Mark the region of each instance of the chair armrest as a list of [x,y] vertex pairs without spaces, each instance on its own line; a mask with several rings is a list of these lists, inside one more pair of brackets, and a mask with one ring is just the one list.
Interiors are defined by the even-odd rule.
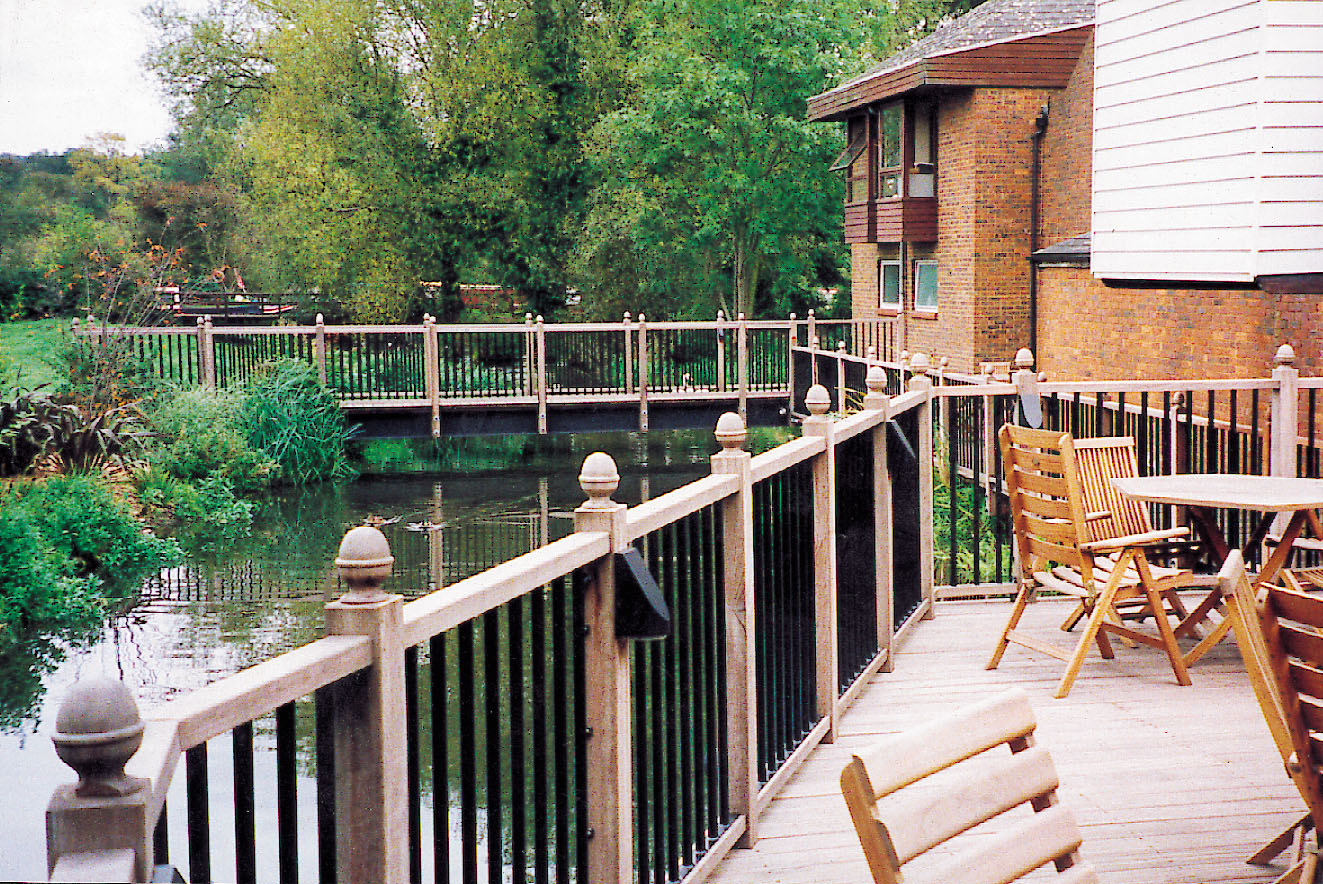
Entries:
[[1090,522],[1111,517],[1113,513],[1109,510],[1100,510],[1102,511],[1089,512],[1084,515],[1085,522]]
[[1169,529],[1157,530],[1144,533],[1081,543],[1079,548],[1092,552],[1118,550],[1128,547],[1149,545],[1159,542],[1187,536],[1189,532],[1188,528],[1181,527]]

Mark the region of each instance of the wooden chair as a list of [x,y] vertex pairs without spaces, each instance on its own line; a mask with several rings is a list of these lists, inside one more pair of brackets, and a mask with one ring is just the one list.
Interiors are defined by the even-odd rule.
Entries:
[[[1232,550],[1218,575],[1219,586],[1227,607],[1227,618],[1231,623],[1250,683],[1272,738],[1287,771],[1311,811],[1274,837],[1246,860],[1251,864],[1266,865],[1294,844],[1303,849],[1303,835],[1314,828],[1313,813],[1318,811],[1320,790],[1317,776],[1307,777],[1303,767],[1295,763],[1296,751],[1282,693],[1278,687],[1272,653],[1269,649],[1259,617],[1254,593],[1240,550]],[[1297,852],[1290,869],[1273,884],[1313,880],[1317,859]],[[1281,573],[1289,586],[1297,581],[1288,570]]]
[[[1108,636],[1112,634],[1165,651],[1179,685],[1191,683],[1163,597],[1174,594],[1188,576],[1188,571],[1161,580],[1155,576],[1145,556],[1145,545],[1179,536],[1179,529],[1093,540],[1089,531],[1073,441],[1069,434],[1004,425],[998,433],[1019,560],[1020,580],[1012,614],[986,667],[996,669],[1008,645],[1012,643],[1053,656],[1068,663],[1055,696],[1067,696],[1091,644],[1096,643],[1103,658],[1112,659],[1113,651]],[[1078,599],[1089,616],[1074,650],[1062,649],[1016,630],[1025,609],[1040,589],[1054,590]],[[1125,626],[1117,615],[1118,604],[1155,613],[1157,637]],[[1191,618],[1182,618],[1175,629],[1189,631]]]
[[[1061,884],[1085,884],[1099,880],[1092,867],[1078,858],[1081,836],[1071,813],[1056,802],[1057,774],[1047,750],[1034,746],[1035,719],[1025,692],[1016,688],[942,719],[886,740],[851,759],[841,773],[841,788],[875,884],[902,882],[902,868],[913,859],[1002,814],[1029,803],[1034,815],[980,838],[952,842],[949,846],[962,848],[924,879],[942,884],[1005,884],[1054,862]],[[987,756],[962,764],[1006,743],[1009,755]]]
[[[1126,536],[1151,535],[1154,531],[1147,506],[1120,494],[1111,484],[1111,479],[1136,477],[1138,470],[1134,439],[1126,436],[1074,440],[1089,539],[1094,541]],[[1167,539],[1147,544],[1146,551],[1152,573],[1159,582],[1170,612],[1188,625],[1175,633],[1178,637],[1197,630],[1197,625],[1217,603],[1218,598],[1212,593],[1203,601],[1194,618],[1190,616],[1176,590],[1189,586],[1195,580],[1189,569],[1160,567],[1152,563],[1153,558],[1187,557],[1203,549],[1201,544],[1185,540],[1189,535],[1189,528],[1176,528],[1167,533]],[[1115,613],[1117,619],[1143,619],[1149,615],[1146,605],[1122,604]],[[1081,604],[1062,624],[1063,631],[1071,631],[1086,614]],[[1096,564],[1105,571],[1111,565],[1108,560],[1099,559]],[[1186,656],[1187,667],[1193,662]]]

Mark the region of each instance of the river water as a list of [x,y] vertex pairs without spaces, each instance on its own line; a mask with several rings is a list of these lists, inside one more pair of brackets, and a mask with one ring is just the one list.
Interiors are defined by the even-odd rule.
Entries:
[[[380,443],[369,454],[389,471],[340,485],[275,492],[259,500],[251,538],[223,552],[196,550],[184,565],[148,582],[137,605],[108,619],[99,633],[76,643],[36,642],[31,659],[0,663],[0,880],[45,880],[44,808],[56,785],[74,780],[73,772],[56,758],[50,738],[60,699],[77,679],[101,673],[125,681],[143,710],[322,636],[322,606],[342,592],[331,564],[344,531],[372,515],[381,521],[397,561],[387,589],[414,598],[571,533],[573,509],[585,500],[576,476],[586,454],[602,449],[615,457],[623,482],[613,499],[635,505],[709,473],[708,458],[717,449],[709,431],[681,431],[645,434],[594,434],[473,441],[440,451],[427,443]],[[223,806],[228,752],[212,751],[212,805]],[[751,432],[750,449],[763,451],[790,437],[788,429]],[[172,861],[183,864],[185,827],[171,818]],[[300,840],[301,870],[315,874],[315,838]],[[259,856],[273,854],[274,834],[259,827]],[[182,775],[174,780],[171,805],[183,809]],[[219,853],[214,867],[220,881],[231,868]],[[226,829],[212,820],[220,852]],[[273,745],[259,727],[258,750]],[[258,753],[258,783],[269,759]],[[275,797],[259,795],[259,814]]]

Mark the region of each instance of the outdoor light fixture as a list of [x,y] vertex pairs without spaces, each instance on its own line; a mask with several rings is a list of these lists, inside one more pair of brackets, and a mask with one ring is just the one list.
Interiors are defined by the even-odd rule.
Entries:
[[615,555],[616,603],[615,630],[616,638],[634,640],[657,640],[669,636],[671,631],[671,614],[660,587],[648,568],[639,550],[635,547],[631,547]]

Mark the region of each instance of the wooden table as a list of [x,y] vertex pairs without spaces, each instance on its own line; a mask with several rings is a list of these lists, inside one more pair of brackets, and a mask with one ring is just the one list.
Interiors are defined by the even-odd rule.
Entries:
[[[1315,538],[1323,540],[1323,526],[1317,513],[1323,506],[1323,480],[1251,475],[1205,474],[1181,474],[1175,475],[1110,479],[1114,488],[1126,497],[1147,502],[1185,506],[1194,527],[1204,539],[1220,565],[1230,552],[1230,547],[1216,522],[1216,510],[1237,509],[1255,511],[1261,514],[1243,548],[1247,552],[1262,542],[1276,516],[1282,513],[1292,513],[1287,526],[1275,548],[1256,576],[1254,586],[1271,581],[1288,560],[1295,542],[1307,526]],[[1231,625],[1226,618],[1185,657],[1188,666],[1219,642]]]

